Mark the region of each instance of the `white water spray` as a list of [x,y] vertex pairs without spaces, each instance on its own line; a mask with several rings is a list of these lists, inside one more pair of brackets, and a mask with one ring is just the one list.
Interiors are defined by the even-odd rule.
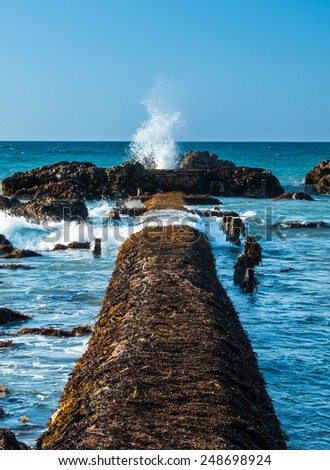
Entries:
[[170,169],[176,166],[179,154],[176,142],[177,135],[179,130],[182,126],[183,121],[180,112],[176,111],[169,103],[168,96],[168,84],[162,79],[158,79],[155,86],[149,93],[146,98],[141,101],[149,115],[149,119],[142,123],[141,127],[137,130],[133,138],[130,148],[133,158],[140,162],[145,166],[149,168],[166,169]]

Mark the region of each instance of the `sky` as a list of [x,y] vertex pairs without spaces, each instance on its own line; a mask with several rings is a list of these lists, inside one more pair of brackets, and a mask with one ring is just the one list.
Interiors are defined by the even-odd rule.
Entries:
[[139,126],[148,116],[141,102],[160,76],[171,83],[169,100],[186,119],[179,140],[233,141],[330,141],[330,0],[0,0],[0,140],[130,140]]

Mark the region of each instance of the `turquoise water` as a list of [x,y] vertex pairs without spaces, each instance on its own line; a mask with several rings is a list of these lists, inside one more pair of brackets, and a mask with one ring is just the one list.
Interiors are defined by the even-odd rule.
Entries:
[[[283,240],[266,230],[264,224],[266,213],[275,220],[282,215],[287,221],[302,220],[308,221],[323,220],[329,224],[329,206],[330,196],[318,195],[315,202],[305,201],[274,201],[239,198],[220,198],[226,209],[239,211],[250,225],[250,231],[260,234],[264,253],[264,265],[257,268],[259,290],[252,296],[244,296],[232,282],[232,269],[239,249],[226,243],[218,219],[206,220],[196,216],[191,218],[190,223],[208,233],[216,260],[219,277],[236,307],[256,352],[278,415],[288,436],[290,449],[330,449],[329,422],[329,325],[329,261],[330,255],[329,228],[294,230],[282,230]],[[141,228],[143,220],[135,227],[127,220],[115,226],[110,225],[107,229],[101,258],[94,259],[90,251],[50,252],[54,243],[43,239],[47,233],[43,227],[0,214],[0,233],[4,233],[17,247],[34,249],[43,253],[43,258],[23,260],[37,269],[29,271],[0,270],[0,305],[16,309],[34,318],[23,326],[52,326],[68,329],[79,324],[95,322],[114,264],[120,243],[133,231]],[[0,427],[9,427],[15,431],[20,439],[32,445],[57,407],[58,400],[76,359],[80,357],[89,338],[66,339],[27,335],[14,338],[15,348],[0,349],[0,384],[13,389],[11,394],[0,394],[0,404],[7,414],[0,422]],[[179,143],[180,152],[206,149],[240,165],[263,167],[272,170],[286,190],[302,189],[301,184],[306,173],[321,160],[330,158],[330,143]],[[0,180],[16,171],[23,171],[39,166],[63,160],[89,161],[105,167],[124,162],[128,157],[128,143],[50,143],[1,142],[0,147]],[[113,201],[88,201],[89,213],[93,216],[95,235],[105,235],[101,217],[108,213]],[[87,228],[83,231],[75,224],[70,225],[70,241],[88,238]],[[4,327],[6,333],[17,331],[21,326]],[[22,424],[19,418],[26,414],[30,419],[28,424]],[[162,219],[166,224],[173,213],[163,213]],[[63,241],[63,231],[60,223],[58,227]],[[287,272],[280,271],[287,268],[293,268]]]

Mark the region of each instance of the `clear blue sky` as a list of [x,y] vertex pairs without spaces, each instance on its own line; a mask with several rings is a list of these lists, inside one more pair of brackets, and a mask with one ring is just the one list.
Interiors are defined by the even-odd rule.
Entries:
[[147,117],[140,102],[151,87],[156,76],[164,75],[172,81],[177,108],[185,115],[187,125],[181,140],[303,140],[330,141],[330,0],[0,0],[0,140],[129,140],[141,121]]

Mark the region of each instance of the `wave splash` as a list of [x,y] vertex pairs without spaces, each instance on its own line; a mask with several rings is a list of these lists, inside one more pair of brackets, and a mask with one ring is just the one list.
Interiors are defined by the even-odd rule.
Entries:
[[179,153],[176,141],[179,129],[183,126],[183,120],[180,112],[175,110],[169,103],[168,94],[168,87],[166,83],[163,79],[159,79],[146,98],[141,101],[145,108],[149,116],[148,120],[142,123],[140,127],[133,136],[133,140],[130,146],[130,152],[133,158],[142,163],[146,168],[169,169],[173,168],[177,165]]

